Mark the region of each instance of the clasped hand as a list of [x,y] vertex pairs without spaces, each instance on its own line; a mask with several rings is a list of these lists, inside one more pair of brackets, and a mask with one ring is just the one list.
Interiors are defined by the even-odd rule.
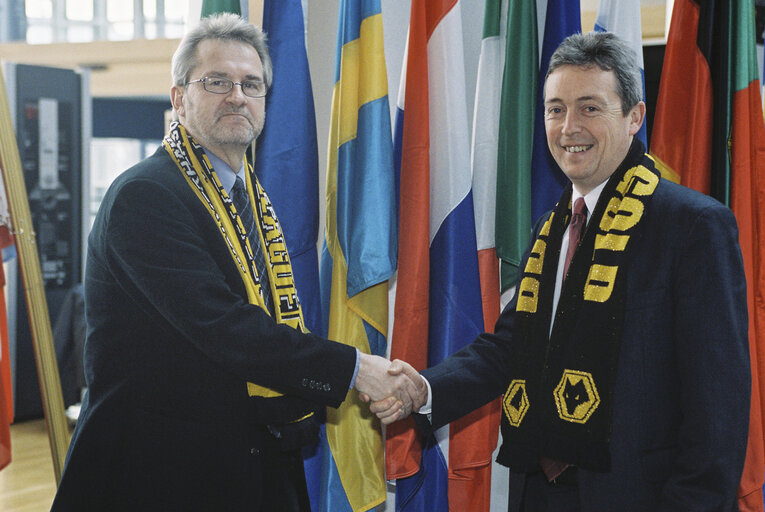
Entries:
[[375,356],[361,353],[355,387],[364,402],[372,402],[369,409],[377,415],[383,424],[388,424],[404,418],[424,405],[427,400],[427,386],[424,380],[415,369],[405,362],[398,360],[390,361],[379,356]]

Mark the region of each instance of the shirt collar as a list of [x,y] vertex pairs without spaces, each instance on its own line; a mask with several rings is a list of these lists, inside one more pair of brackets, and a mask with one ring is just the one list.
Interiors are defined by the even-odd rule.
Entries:
[[247,181],[245,178],[243,161],[241,168],[236,172],[224,161],[218,157],[211,151],[203,147],[204,150],[223,187],[228,193],[234,185],[237,176],[241,177],[246,187]]
[[587,207],[587,216],[588,221],[597,204],[599,198],[608,180],[606,180],[592,190],[587,194],[583,196],[576,188],[573,188],[572,197],[572,209],[574,202],[580,197],[584,197],[585,203]]

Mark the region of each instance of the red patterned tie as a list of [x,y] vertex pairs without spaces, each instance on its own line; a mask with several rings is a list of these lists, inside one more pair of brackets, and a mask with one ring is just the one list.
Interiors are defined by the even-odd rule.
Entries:
[[563,279],[565,279],[568,273],[570,263],[579,244],[584,227],[586,225],[587,213],[587,208],[583,197],[579,197],[575,202],[573,209],[573,213],[569,227],[569,244],[564,264],[564,268]]
[[[563,281],[566,278],[571,260],[575,251],[580,242],[583,229],[586,224],[587,214],[586,204],[583,197],[579,197],[575,202],[569,228],[569,244],[564,264]],[[568,464],[545,457],[541,457],[540,463],[543,471],[549,482],[553,481],[559,476],[568,468]]]

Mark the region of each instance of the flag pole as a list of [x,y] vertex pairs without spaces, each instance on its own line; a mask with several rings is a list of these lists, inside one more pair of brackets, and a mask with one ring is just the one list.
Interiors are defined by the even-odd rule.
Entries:
[[[252,24],[260,28],[263,28],[263,18],[264,0],[248,0],[248,21]],[[256,144],[254,140],[250,147],[250,157],[252,165],[254,166],[256,155]]]
[[19,258],[19,264],[24,288],[46,424],[52,455],[56,484],[60,482],[69,441],[61,385],[55,353],[48,308],[45,294],[35,236],[21,164],[3,75],[0,70],[0,169],[6,189],[12,226]]

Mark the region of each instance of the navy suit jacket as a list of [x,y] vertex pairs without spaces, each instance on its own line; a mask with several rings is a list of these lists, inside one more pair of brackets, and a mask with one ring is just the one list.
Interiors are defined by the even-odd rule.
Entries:
[[[610,445],[612,471],[601,473],[578,469],[580,506],[582,511],[737,511],[736,493],[744,462],[749,421],[750,379],[746,285],[735,219],[730,210],[711,198],[661,179],[628,250],[626,310],[614,392],[614,407]],[[439,427],[500,396],[508,387],[506,364],[514,355],[513,323],[516,301],[514,297],[499,317],[494,334],[482,334],[475,342],[435,367],[422,372],[432,386],[432,427]],[[510,503],[519,502],[525,475],[511,472]],[[527,252],[519,268],[526,267]]]
[[258,461],[265,427],[254,425],[252,400],[247,396],[247,380],[322,406],[338,406],[346,396],[355,367],[356,349],[276,324],[263,310],[248,303],[243,283],[215,223],[162,147],[155,154],[119,176],[106,193],[89,239],[84,288],[88,330],[84,357],[88,392],[71,444],[53,510],[250,510],[258,498]]

